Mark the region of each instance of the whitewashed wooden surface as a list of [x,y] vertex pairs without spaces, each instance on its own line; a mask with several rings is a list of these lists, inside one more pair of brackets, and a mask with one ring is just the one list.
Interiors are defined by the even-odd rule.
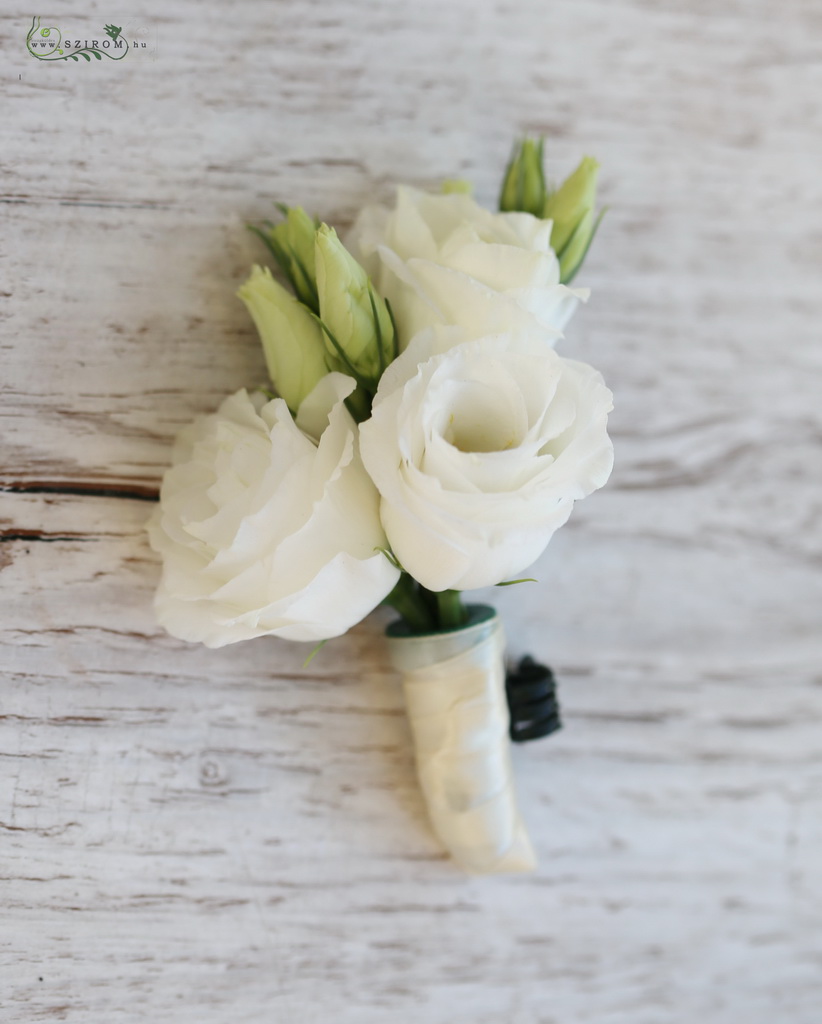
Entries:
[[[822,180],[822,7],[817,1],[513,0],[504,3],[281,0],[270,4],[143,3],[140,14],[157,41],[156,61],[43,66],[24,52],[30,13],[3,13],[2,222],[2,652],[0,727],[0,1014],[3,1021],[408,1024],[817,1024],[822,1018]],[[142,532],[176,429],[231,389],[264,380],[259,346],[233,290],[260,251],[242,224],[267,215],[271,198],[300,203],[339,223],[398,179],[435,187],[443,177],[468,176],[491,203],[514,132],[546,132],[553,174],[562,177],[585,151],[602,159],[602,194],[611,209],[583,276],[595,297],[571,327],[564,352],[599,365],[616,393],[617,468],[607,490],[583,503],[537,567],[540,585],[496,592],[514,651],[542,655],[562,676],[566,730],[515,753],[523,809],[542,859],[533,878],[467,879],[452,868],[429,833],[414,778],[409,735],[376,616],[302,668],[305,649],[269,639],[214,652],[173,642],[154,625],[149,601],[159,571]],[[102,5],[52,5],[54,23],[113,21]]]

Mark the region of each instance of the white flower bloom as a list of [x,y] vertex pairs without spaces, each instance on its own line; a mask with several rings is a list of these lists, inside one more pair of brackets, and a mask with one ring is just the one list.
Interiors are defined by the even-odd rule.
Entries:
[[369,206],[362,211],[346,244],[368,271],[381,294],[391,302],[403,346],[419,331],[434,324],[460,324],[474,331],[496,332],[532,326],[534,318],[545,330],[545,340],[553,345],[581,300],[588,299],[588,289],[573,289],[561,284],[559,263],[550,243],[552,223],[527,213],[491,213],[465,194],[435,195],[400,186],[395,207]]
[[353,380],[336,372],[324,377],[302,403],[295,423],[284,401],[239,391],[225,400],[216,414],[203,417],[180,433],[162,488],[160,504],[148,525],[151,544],[163,557],[163,574],[154,604],[161,624],[175,637],[216,647],[266,634],[302,641],[317,641],[342,634],[369,613],[393,588],[399,573],[377,548],[387,545],[378,515],[378,495],[362,465],[358,451],[357,427],[343,403],[354,387]]
[[429,590],[470,589],[496,584],[522,572],[541,554],[553,533],[569,518],[574,502],[606,483],[614,458],[606,427],[613,400],[599,373],[585,364],[562,358],[546,344],[544,332],[534,324],[528,329],[474,339],[460,327],[434,327],[418,335],[382,376],[371,419],[360,426],[363,462],[382,495],[381,516],[391,547],[404,568]]

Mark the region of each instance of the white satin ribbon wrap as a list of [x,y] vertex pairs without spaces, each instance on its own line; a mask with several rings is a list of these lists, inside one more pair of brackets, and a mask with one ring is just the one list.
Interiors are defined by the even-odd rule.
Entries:
[[455,860],[469,872],[484,874],[532,871],[536,866],[535,855],[517,806],[510,755],[509,716],[505,692],[504,635],[499,617],[495,617],[458,631],[407,638],[388,637],[393,664],[402,674],[407,709],[414,739],[418,775],[434,830]]

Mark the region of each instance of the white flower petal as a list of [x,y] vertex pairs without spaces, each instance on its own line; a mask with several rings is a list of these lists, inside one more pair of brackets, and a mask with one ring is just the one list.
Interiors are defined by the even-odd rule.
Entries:
[[527,329],[465,341],[462,328],[433,328],[418,336],[382,377],[370,420],[360,426],[362,459],[381,495],[381,517],[392,549],[406,570],[429,590],[468,589],[495,584],[522,572],[541,554],[554,532],[568,519],[575,501],[605,483],[612,464],[612,447],[606,431],[612,396],[595,370],[561,357],[546,343],[545,334],[531,322]]
[[[587,289],[570,289],[561,285],[559,263],[550,243],[552,223],[525,213],[494,213],[478,205],[470,196],[459,194],[436,195],[401,186],[393,209],[376,205],[362,210],[348,242],[393,308],[402,348],[420,331],[435,324],[471,324],[474,336],[480,336],[478,322],[485,317],[485,332],[509,329],[531,318],[558,338],[579,304],[587,298]],[[448,271],[459,273],[478,287],[449,275]]]
[[355,382],[336,372],[322,379],[300,408],[296,425],[281,398],[269,402],[241,391],[225,400],[219,411],[187,428],[175,450],[175,463],[164,478],[160,504],[149,522],[149,542],[163,556],[163,576],[154,602],[159,620],[173,636],[215,647],[266,634],[315,641],[341,634],[367,614],[392,590],[399,572],[379,550],[388,544],[379,519],[379,497],[359,457],[357,427],[343,403]]

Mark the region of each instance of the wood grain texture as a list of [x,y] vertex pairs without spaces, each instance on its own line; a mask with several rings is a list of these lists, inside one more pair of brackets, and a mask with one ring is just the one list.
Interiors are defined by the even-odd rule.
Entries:
[[[24,52],[29,16],[1,14],[4,114],[0,128],[2,247],[0,254],[2,693],[0,704],[0,1001],[3,1022],[313,1023],[510,1024],[818,1024],[822,1002],[822,404],[822,176],[822,8],[812,0],[762,1],[650,0],[454,3],[281,0],[278,5],[148,2],[140,13],[158,43],[155,61],[44,66]],[[595,295],[571,326],[563,351],[601,367],[616,394],[617,465],[609,488],[581,505],[535,569],[541,583],[490,594],[504,615],[513,654],[529,650],[551,662],[562,681],[566,730],[515,752],[520,801],[542,862],[533,878],[466,879],[443,857],[429,831],[414,777],[408,729],[375,615],[303,668],[304,647],[266,639],[215,652],[180,644],[159,632],[149,607],[158,569],[142,531],[177,428],[232,389],[264,380],[259,344],[233,291],[260,252],[242,224],[267,215],[271,198],[303,203],[339,225],[399,179],[426,186],[464,175],[491,204],[513,134],[546,132],[552,172],[561,178],[584,151],[598,155],[609,213],[583,276]],[[57,2],[51,21],[97,28],[110,14]]]

